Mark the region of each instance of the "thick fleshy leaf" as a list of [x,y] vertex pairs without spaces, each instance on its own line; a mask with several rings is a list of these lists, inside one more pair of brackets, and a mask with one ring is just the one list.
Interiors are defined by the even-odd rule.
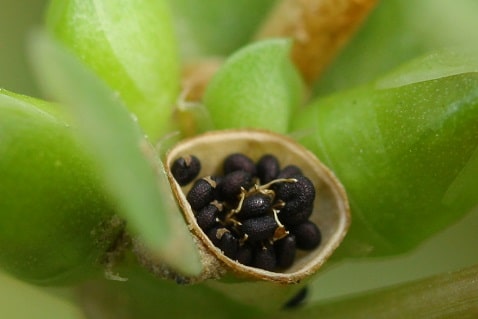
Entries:
[[111,245],[121,228],[121,224],[114,223],[112,206],[107,200],[100,182],[96,177],[91,162],[75,140],[68,124],[53,114],[58,112],[54,106],[41,101],[0,90],[0,266],[20,279],[38,284],[50,285],[71,283],[101,270],[100,259]]
[[[294,130],[303,133],[301,141],[312,150],[335,171],[347,190],[351,202],[353,219],[351,230],[344,243],[344,253],[354,255],[378,255],[400,253],[414,247],[433,234],[460,218],[478,203],[476,192],[478,188],[478,73],[474,72],[475,67],[463,65],[462,69],[471,71],[437,78],[433,67],[429,76],[433,79],[408,84],[387,89],[378,89],[374,84],[332,96],[318,101],[294,120]],[[413,79],[415,75],[395,73],[395,78],[389,77],[386,81],[398,83],[405,78]]]
[[229,58],[212,80],[205,93],[204,102],[210,112],[212,121],[216,129],[249,127],[266,129],[281,133],[287,133],[291,114],[300,104],[302,84],[300,78],[289,57],[291,43],[287,40],[281,39],[275,39],[256,43],[242,49]]
[[156,140],[171,128],[171,113],[179,91],[179,68],[176,44],[171,23],[169,10],[165,0],[150,1],[146,0],[134,0],[122,1],[120,5],[114,0],[101,1],[95,0],[53,0],[50,5],[47,18],[47,24],[56,37],[71,50],[119,95],[131,112],[137,116],[140,124],[152,140]]
[[423,81],[427,81],[465,73],[478,72],[478,51],[458,51],[450,49],[432,53],[424,57],[420,57],[399,67],[376,82],[376,87],[384,89],[398,87]]
[[160,259],[185,273],[194,274],[200,270],[197,252],[171,191],[163,166],[152,147],[142,133],[132,114],[126,110],[117,97],[98,79],[68,52],[43,34],[38,34],[33,40],[32,52],[37,71],[47,92],[67,105],[75,121],[79,134],[92,154],[100,175],[104,179],[106,186],[117,203],[121,212],[133,230]]

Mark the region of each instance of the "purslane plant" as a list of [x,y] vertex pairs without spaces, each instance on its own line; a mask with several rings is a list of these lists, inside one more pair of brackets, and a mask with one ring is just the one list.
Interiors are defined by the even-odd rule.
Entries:
[[[157,294],[165,305],[177,294],[206,311],[209,317],[228,315],[243,304],[250,306],[236,313],[238,317],[258,315],[258,309],[277,309],[298,290],[254,283],[213,282],[195,287],[174,287],[172,283],[150,278],[131,256],[131,241],[140,240],[159,265],[184,277],[193,276],[202,270],[196,250],[171,193],[161,160],[164,149],[181,137],[170,133],[183,129],[172,114],[175,101],[179,98],[179,63],[167,3],[162,1],[127,1],[123,7],[112,1],[52,1],[48,17],[50,36],[40,33],[32,40],[32,54],[40,81],[48,95],[59,101],[57,105],[2,91],[0,109],[1,156],[0,211],[3,221],[0,228],[0,265],[22,280],[45,285],[78,283],[85,304],[94,304],[113,317],[117,310],[136,318],[150,318]],[[465,214],[476,205],[478,166],[476,151],[478,143],[478,63],[473,52],[443,51],[417,60],[370,84],[300,105],[304,95],[300,79],[288,57],[291,44],[290,40],[276,39],[252,44],[230,57],[207,87],[202,105],[197,105],[184,115],[193,123],[206,119],[197,116],[197,109],[207,116],[208,126],[196,125],[201,130],[238,128],[265,129],[293,136],[326,163],[342,181],[350,198],[353,220],[351,230],[334,258],[390,255],[408,251]],[[116,279],[128,278],[128,282],[108,282],[102,279],[82,284],[101,270]],[[258,304],[247,295],[252,288],[269,299]],[[136,304],[117,304],[109,299],[125,294]],[[198,311],[183,309],[183,316],[193,316]],[[172,315],[179,309],[169,306],[163,312]],[[205,299],[214,306],[214,311],[201,304]]]

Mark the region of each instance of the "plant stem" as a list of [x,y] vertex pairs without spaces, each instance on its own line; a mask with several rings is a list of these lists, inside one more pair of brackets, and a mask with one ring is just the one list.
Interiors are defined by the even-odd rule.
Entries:
[[317,78],[358,28],[371,10],[375,7],[377,0],[283,0],[271,13],[269,17],[257,34],[258,39],[277,37],[291,37],[294,41],[292,56],[305,81],[310,84]]
[[275,316],[274,318],[286,318],[290,319],[299,318],[308,318],[319,317],[325,319],[345,318],[354,319],[370,318],[381,319],[397,319],[414,318],[429,319],[476,318],[478,314],[478,265],[451,273],[443,274],[405,284],[362,294],[345,299],[315,306],[305,307],[295,312],[288,312],[281,316]]

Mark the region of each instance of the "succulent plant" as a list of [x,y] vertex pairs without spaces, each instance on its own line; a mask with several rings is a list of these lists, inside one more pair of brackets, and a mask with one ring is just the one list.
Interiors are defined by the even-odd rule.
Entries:
[[[469,213],[478,203],[478,156],[478,60],[475,45],[463,46],[469,39],[456,36],[462,28],[473,26],[473,19],[465,19],[452,27],[446,24],[422,36],[414,34],[412,10],[397,1],[381,3],[361,30],[352,38],[377,1],[212,1],[208,2],[128,0],[121,3],[109,0],[51,0],[46,11],[45,28],[30,36],[29,52],[37,80],[47,99],[37,99],[0,89],[0,268],[21,280],[43,286],[65,286],[88,318],[221,317],[367,317],[400,318],[419,313],[421,318],[433,317],[436,305],[449,303],[436,318],[471,317],[476,313],[476,289],[466,283],[476,279],[476,266],[362,296],[300,306],[317,289],[323,270],[347,259],[362,260],[372,257],[390,258],[413,250]],[[254,172],[248,172],[248,163],[223,164],[229,154],[246,155],[237,161],[251,161]],[[422,0],[410,7],[433,7],[437,13],[447,6]],[[463,1],[450,12],[463,14],[475,5]],[[246,246],[251,249],[250,262],[237,251]],[[351,42],[333,63],[332,59],[350,38]],[[193,167],[182,180],[176,172]],[[287,167],[292,173],[277,175],[277,170]],[[396,313],[392,303],[399,302],[402,313]],[[390,15],[397,19],[397,26],[389,26]],[[199,211],[211,205],[201,220]],[[262,172],[267,165],[272,166],[270,175]],[[381,38],[389,49],[377,47]],[[221,182],[237,172],[234,181]],[[453,47],[441,48],[444,40]],[[439,292],[445,286],[449,295]]]

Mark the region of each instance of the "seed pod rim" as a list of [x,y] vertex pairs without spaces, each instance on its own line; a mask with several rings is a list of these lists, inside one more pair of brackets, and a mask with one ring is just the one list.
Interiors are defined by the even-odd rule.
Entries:
[[[168,151],[165,162],[166,172],[170,181],[172,190],[183,213],[185,219],[198,245],[206,269],[199,277],[192,279],[192,283],[214,278],[219,278],[228,272],[233,272],[236,276],[253,280],[262,280],[286,284],[299,282],[316,272],[331,255],[343,239],[350,225],[350,212],[349,205],[345,190],[333,173],[311,152],[289,137],[268,131],[253,129],[235,129],[209,132],[181,141]],[[212,175],[220,172],[224,158],[229,154],[242,152],[256,161],[264,154],[271,153],[278,157],[282,167],[291,164],[299,166],[305,175],[313,181],[317,194],[311,219],[318,221],[319,230],[324,231],[324,237],[320,246],[309,252],[300,253],[293,266],[281,272],[274,272],[243,265],[226,257],[210,240],[198,225],[192,209],[186,198],[187,191],[193,183],[182,187],[178,184],[172,175],[170,168],[176,158],[185,154],[193,154],[199,158],[202,166],[199,176]]]

